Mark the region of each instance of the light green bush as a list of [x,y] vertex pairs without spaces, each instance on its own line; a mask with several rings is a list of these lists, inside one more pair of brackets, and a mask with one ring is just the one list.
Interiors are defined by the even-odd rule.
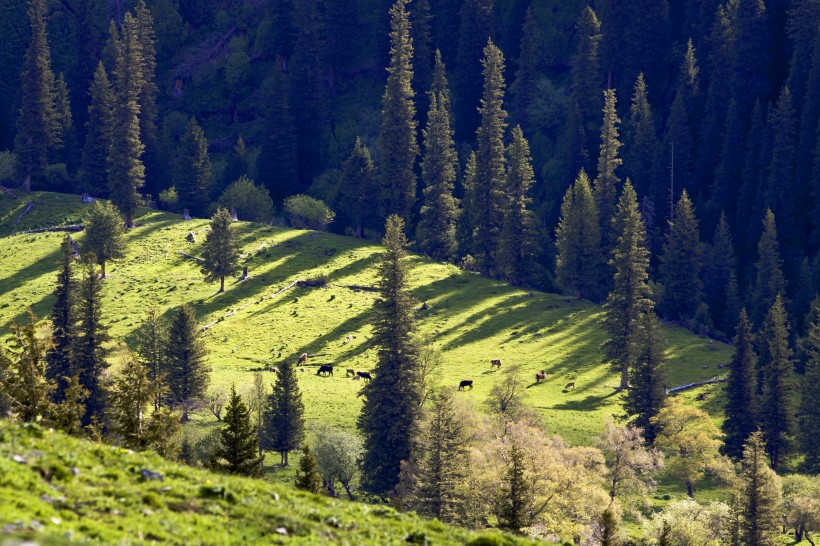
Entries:
[[290,223],[294,228],[303,229],[324,230],[329,223],[335,218],[335,213],[322,201],[306,195],[299,194],[287,198],[284,203],[284,212]]
[[263,186],[255,185],[253,181],[246,176],[242,176],[228,187],[218,199],[217,204],[230,210],[236,210],[239,220],[245,220],[263,223],[270,222],[273,211],[273,202],[267,189]]

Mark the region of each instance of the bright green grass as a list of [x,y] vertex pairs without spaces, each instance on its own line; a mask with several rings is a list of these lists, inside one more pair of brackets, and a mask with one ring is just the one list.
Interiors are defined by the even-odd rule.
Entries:
[[[408,544],[412,534],[416,544],[456,545],[471,544],[510,545],[535,543],[494,532],[471,532],[407,514],[400,514],[387,507],[347,502],[301,492],[261,480],[227,477],[173,463],[149,453],[139,453],[72,438],[34,426],[20,426],[0,419],[0,528],[4,529],[0,544],[11,546],[10,537],[32,539],[42,544],[140,544],[157,543],[181,545],[315,544],[371,545],[375,546]],[[140,475],[143,468],[163,474],[164,481],[144,481]]]
[[[252,371],[305,353],[316,354],[300,376],[309,424],[328,423],[353,428],[362,400],[356,397],[360,384],[344,377],[346,369],[373,370],[376,355],[369,343],[371,309],[376,293],[348,287],[374,285],[378,245],[332,234],[237,224],[251,277],[246,283],[227,282],[225,293],[216,295],[217,285],[204,283],[196,263],[178,253],[198,254],[208,221],[202,220],[182,221],[179,216],[143,209],[136,219],[141,225],[127,233],[130,244],[126,258],[108,266],[104,310],[116,340],[128,339],[153,303],[169,314],[173,307],[187,301],[195,306],[202,324],[217,322],[206,334],[215,385],[242,387],[252,381]],[[433,333],[444,359],[439,382],[455,386],[462,379],[474,379],[475,389],[457,395],[482,404],[499,372],[490,371],[489,360],[500,357],[504,368],[519,364],[527,373],[527,403],[538,410],[550,432],[557,433],[576,444],[592,444],[606,419],[621,412],[616,375],[601,363],[601,307],[571,298],[520,289],[413,255],[411,276],[413,295],[431,308],[417,313],[420,331]],[[0,240],[0,326],[22,317],[30,305],[40,318],[49,313],[61,232],[10,236]],[[667,370],[670,386],[707,379],[723,372],[716,365],[730,360],[731,347],[694,336],[681,328],[670,328]],[[73,196],[39,193],[37,202],[60,211],[56,218],[78,218],[86,206]],[[683,394],[720,420],[722,388],[716,385]],[[329,283],[323,288],[293,288],[275,297],[275,293],[296,279],[307,279],[325,275]],[[337,373],[330,379],[315,376],[318,364],[335,364]],[[10,218],[9,207],[20,204],[0,197],[0,218]],[[548,374],[547,381],[535,386],[534,374],[543,368]],[[185,238],[190,230],[197,234],[197,243],[191,244]],[[704,402],[694,401],[696,391],[708,394]],[[565,393],[564,386],[572,380],[578,387]],[[200,422],[205,426],[214,420],[203,413]],[[357,337],[348,344],[343,341],[350,333]],[[47,219],[32,218],[39,225]]]

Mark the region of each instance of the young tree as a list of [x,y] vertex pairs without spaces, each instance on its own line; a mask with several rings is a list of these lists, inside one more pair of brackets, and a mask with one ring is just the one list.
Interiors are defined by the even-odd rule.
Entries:
[[752,327],[745,309],[742,308],[736,329],[736,334],[734,340],[735,352],[729,365],[726,392],[725,418],[722,431],[726,434],[724,450],[727,455],[734,458],[741,458],[743,450],[743,446],[749,435],[757,429],[757,356],[754,348],[755,340],[752,331]]
[[527,526],[530,520],[527,513],[529,504],[528,499],[531,494],[529,485],[525,477],[525,458],[523,453],[516,443],[512,442],[510,446],[504,475],[498,495],[498,501],[496,510],[500,528],[514,533],[521,534],[523,528]]
[[538,284],[541,271],[539,260],[540,249],[537,219],[531,208],[532,200],[530,194],[535,180],[529,146],[520,126],[516,126],[512,132],[512,140],[507,150],[509,167],[507,173],[508,207],[504,214],[501,231],[499,236],[496,260],[498,269],[510,283],[516,286]]
[[55,384],[54,401],[59,402],[63,400],[71,372],[72,360],[72,348],[74,340],[76,323],[75,309],[76,291],[76,281],[73,274],[74,253],[71,243],[70,236],[66,235],[61,244],[59,266],[57,277],[57,285],[54,292],[55,299],[50,316],[53,344],[46,353],[46,377]]
[[263,445],[280,454],[282,467],[288,466],[288,454],[299,447],[304,441],[304,405],[299,387],[295,365],[289,359],[280,365],[277,380],[273,385],[273,389],[268,398],[263,417],[264,422]]
[[786,280],[783,271],[783,265],[780,255],[777,230],[774,215],[771,210],[767,210],[763,222],[763,231],[758,244],[758,260],[756,264],[756,278],[751,296],[752,320],[753,324],[761,325],[766,314],[771,308],[777,296],[785,294],[786,286]]
[[733,494],[738,498],[735,507],[740,524],[740,544],[765,546],[773,546],[779,542],[780,508],[782,497],[782,489],[780,477],[766,463],[766,446],[762,433],[758,431],[752,434],[744,446],[742,471]]
[[603,122],[600,135],[600,151],[598,160],[597,175],[594,181],[594,196],[599,214],[599,219],[604,247],[608,251],[616,246],[618,234],[613,231],[613,225],[611,221],[616,212],[616,206],[617,185],[621,182],[615,170],[624,162],[618,155],[618,151],[621,146],[618,129],[621,120],[617,117],[616,105],[617,101],[614,89],[604,90]]
[[219,442],[211,456],[209,465],[216,470],[232,474],[258,477],[262,475],[262,468],[263,458],[258,456],[258,439],[250,418],[250,412],[243,400],[236,392],[235,386],[232,385],[229,401],[225,411],[224,425],[219,432]]
[[209,374],[210,370],[206,363],[207,351],[197,323],[194,309],[188,305],[182,305],[178,310],[171,324],[167,349],[169,400],[173,406],[182,406],[182,422],[187,422],[189,411],[200,401],[205,397],[209,381]]
[[[147,375],[149,380],[158,384],[166,384],[168,370],[168,357],[169,329],[167,321],[161,314],[157,307],[151,307],[145,319],[135,332],[136,342],[136,351],[141,363],[145,366]],[[154,411],[159,409],[163,400],[162,392],[157,391],[153,401]]]
[[621,377],[619,389],[623,390],[629,387],[629,371],[631,363],[631,352],[630,347],[640,316],[651,312],[654,306],[648,281],[649,251],[646,247],[646,231],[638,208],[637,197],[631,184],[627,182],[624,187],[613,223],[618,239],[610,264],[615,269],[614,286],[605,303],[606,315],[603,324],[605,330],[610,336],[604,347],[605,358],[611,362],[613,368],[620,371]]
[[108,166],[109,150],[114,130],[113,119],[115,104],[113,90],[103,63],[100,61],[94,75],[90,88],[90,102],[88,108],[88,120],[86,124],[86,136],[82,154],[82,165],[81,184],[83,190],[96,195],[105,195],[108,190]]
[[210,223],[210,229],[203,244],[202,251],[203,266],[202,271],[207,282],[220,281],[219,293],[224,292],[225,277],[234,274],[238,267],[239,256],[240,252],[236,233],[231,224],[232,220],[229,211],[224,208],[220,208],[214,214]]
[[78,287],[77,308],[78,323],[76,340],[73,351],[74,357],[74,373],[78,374],[80,385],[89,392],[85,407],[85,413],[82,420],[83,426],[89,426],[92,422],[104,423],[106,396],[102,375],[108,367],[107,357],[111,351],[105,346],[111,338],[108,332],[108,325],[102,324],[102,296],[103,284],[92,253],[83,268],[83,276]]
[[299,469],[297,470],[296,477],[294,484],[297,489],[303,490],[315,494],[319,494],[322,489],[322,478],[318,470],[318,463],[308,444],[304,444],[302,450],[302,455],[299,460]]
[[670,474],[684,481],[690,498],[694,498],[694,484],[702,479],[707,472],[721,472],[726,466],[719,453],[721,434],[708,414],[702,410],[685,404],[680,398],[670,397],[652,422],[658,430],[654,445],[665,453],[668,460],[667,468]]
[[59,402],[52,405],[49,409],[47,421],[51,425],[69,435],[80,435],[83,431],[82,420],[86,408],[85,403],[90,393],[80,384],[78,375],[74,375],[66,379],[62,398]]
[[28,325],[12,324],[9,328],[11,332],[10,354],[0,353],[0,393],[5,400],[9,402],[11,411],[23,422],[33,422],[46,415],[51,405],[51,396],[55,386],[46,376],[46,354],[51,345],[51,340],[41,335],[36,326],[36,317],[32,311],[28,309]]
[[364,402],[357,426],[364,436],[364,454],[362,458],[363,486],[366,490],[383,495],[398,483],[400,462],[410,457],[416,432],[420,407],[417,372],[418,348],[414,340],[415,326],[413,302],[408,290],[408,267],[406,261],[404,222],[399,216],[391,215],[386,223],[383,243],[385,251],[378,269],[378,284],[380,298],[375,305],[374,336],[373,343],[378,349],[378,360],[375,370],[375,378],[363,388]]
[[487,407],[491,412],[500,414],[508,417],[514,415],[516,411],[522,407],[526,392],[524,385],[524,380],[523,373],[519,365],[505,368],[501,375],[494,383],[486,400]]
[[411,83],[413,75],[413,43],[410,34],[410,21],[406,6],[410,0],[397,0],[390,10],[391,25],[390,38],[391,47],[387,82],[382,102],[382,125],[379,140],[381,155],[380,171],[382,176],[381,217],[385,219],[388,215],[396,214],[403,218],[408,225],[415,200],[416,188],[415,162],[419,152],[416,136],[417,123],[415,119],[414,93]]
[[55,98],[55,79],[51,67],[51,56],[46,33],[47,0],[33,0],[29,2],[28,15],[31,32],[31,41],[24,57],[20,80],[21,88],[20,105],[15,143],[17,175],[21,180],[24,191],[30,191],[32,179],[43,176],[48,162],[50,150],[58,143],[58,120]]
[[353,489],[353,483],[359,474],[360,468],[360,462],[363,452],[362,440],[355,434],[341,429],[324,426],[317,432],[314,451],[316,456],[319,472],[322,478],[323,484],[329,495],[336,496],[335,485],[337,481],[342,484],[350,500],[354,500]]
[[643,495],[654,490],[655,486],[653,475],[663,467],[663,453],[646,446],[642,429],[632,426],[617,425],[608,420],[597,444],[604,455],[607,465],[607,482],[609,486],[609,494],[611,499],[628,497],[630,495]]
[[362,144],[361,139],[357,136],[352,153],[344,162],[338,184],[339,190],[339,207],[354,229],[356,237],[363,238],[365,227],[376,228],[371,222],[376,213],[376,208],[373,203],[373,194],[377,191],[376,168],[367,145]]
[[101,278],[106,279],[106,262],[123,257],[127,244],[125,239],[122,219],[115,205],[107,201],[95,201],[85,220],[85,230],[86,234],[83,240],[83,249],[85,253],[93,253],[101,269]]
[[730,277],[735,270],[737,261],[735,255],[731,231],[725,214],[721,212],[714,234],[712,243],[707,249],[703,268],[705,301],[709,308],[714,323],[723,333],[728,333],[737,317],[727,315],[726,303]]
[[[820,320],[815,320],[809,324],[806,343],[806,351],[808,356],[805,366],[800,411],[800,438],[802,447],[805,454],[804,467],[807,472],[814,474],[820,473],[820,400],[814,395],[820,387]],[[820,310],[820,300],[815,300],[813,306],[815,311],[813,316],[817,317]]]
[[664,284],[663,309],[667,317],[674,320],[691,318],[702,301],[703,284],[701,280],[701,271],[703,263],[703,249],[700,241],[698,221],[693,205],[685,189],[675,207],[674,217],[669,220],[669,227],[661,258],[661,277]]
[[652,419],[657,415],[664,403],[666,379],[662,369],[666,342],[663,329],[657,317],[651,311],[638,315],[636,322],[632,327],[627,344],[630,355],[629,383],[630,387],[623,400],[623,406],[628,416],[635,416],[633,424],[645,431],[646,440],[650,443],[654,441],[657,433],[657,427]]
[[54,157],[57,162],[66,164],[68,168],[73,169],[76,164],[77,143],[75,134],[68,87],[64,76],[61,72],[55,79],[55,105],[57,129],[55,136]]
[[660,149],[653,113],[648,100],[648,91],[642,71],[636,80],[633,93],[628,121],[625,125],[624,160],[624,169],[636,188],[636,192],[640,195],[650,195],[654,200],[658,198],[656,188],[658,173],[658,160]]
[[199,215],[204,214],[207,206],[210,186],[211,165],[207,149],[208,145],[206,135],[193,116],[187,125],[179,143],[174,171],[175,186],[180,196],[180,205],[190,210],[192,214]]
[[603,276],[605,269],[605,258],[601,245],[601,235],[597,209],[588,177],[582,168],[573,186],[567,190],[561,209],[561,215],[556,232],[556,246],[558,254],[556,260],[556,276],[561,286],[576,293],[579,300],[585,298],[598,301],[602,294]]

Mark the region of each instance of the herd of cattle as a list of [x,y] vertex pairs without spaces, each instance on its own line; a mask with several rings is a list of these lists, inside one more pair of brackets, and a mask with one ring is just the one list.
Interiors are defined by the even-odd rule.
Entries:
[[[372,373],[367,371],[357,371],[351,368],[347,368],[345,378],[351,378],[356,381],[363,380],[369,383],[372,379]],[[333,365],[322,364],[318,368],[316,375],[326,377],[334,375],[334,369]],[[473,388],[473,380],[461,380],[458,387],[459,391]],[[303,366],[307,364],[311,355],[307,353],[302,353],[298,359],[297,366]],[[546,380],[547,375],[544,369],[535,374],[535,378],[536,384]],[[502,365],[502,360],[493,358],[490,362],[490,370],[494,369],[499,370]],[[570,382],[565,385],[564,391],[575,390],[575,382]],[[273,366],[269,369],[273,373],[279,373],[278,367]],[[348,338],[344,340],[347,342]]]

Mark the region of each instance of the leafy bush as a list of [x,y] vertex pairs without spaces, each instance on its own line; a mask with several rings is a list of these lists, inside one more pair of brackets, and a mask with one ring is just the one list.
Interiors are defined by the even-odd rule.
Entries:
[[173,186],[161,191],[158,197],[159,201],[163,208],[169,211],[174,212],[177,210],[177,206],[179,201],[179,196],[174,186]]
[[302,229],[324,230],[329,223],[335,218],[335,213],[322,201],[302,194],[292,196],[286,199],[284,203],[284,212],[293,228]]
[[273,211],[273,202],[267,189],[262,186],[255,185],[253,181],[246,176],[242,176],[228,187],[218,199],[218,205],[229,209],[236,209],[239,220],[247,220],[257,222],[270,222]]

